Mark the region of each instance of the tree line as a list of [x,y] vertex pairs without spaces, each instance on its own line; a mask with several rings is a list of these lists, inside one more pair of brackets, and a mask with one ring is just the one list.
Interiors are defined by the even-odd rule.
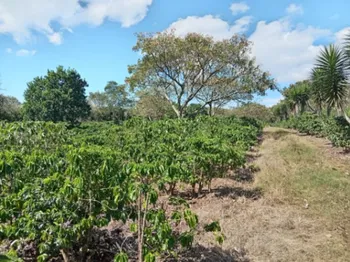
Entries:
[[[21,119],[41,121],[68,122],[74,125],[88,119],[99,121],[122,121],[133,115],[138,115],[156,119],[167,117],[183,118],[204,114],[213,115],[222,107],[234,101],[239,102],[252,100],[254,94],[264,95],[266,90],[275,88],[275,83],[268,73],[260,69],[250,54],[251,43],[244,37],[236,35],[229,39],[216,42],[212,37],[193,33],[189,34],[184,37],[178,37],[172,31],[154,34],[139,34],[133,50],[142,54],[137,63],[128,67],[130,74],[122,85],[112,80],[106,86],[102,92],[92,92],[87,97],[86,92],[88,84],[75,69],[66,69],[60,66],[53,70],[49,70],[45,76],[35,78],[29,83],[24,95],[24,102],[21,106],[11,98],[4,99],[15,104],[16,118],[9,117],[5,114],[1,113],[1,119],[12,121]],[[5,111],[9,107],[1,106]]]
[[349,113],[350,99],[350,31],[348,35],[344,40],[341,46],[332,45],[326,46],[321,50],[316,60],[316,62],[309,79],[295,83],[283,90],[284,100],[272,108],[275,115],[280,120],[286,120],[293,116],[299,116],[308,111],[319,115],[323,114],[327,116],[335,115],[344,117],[347,122],[350,123]]

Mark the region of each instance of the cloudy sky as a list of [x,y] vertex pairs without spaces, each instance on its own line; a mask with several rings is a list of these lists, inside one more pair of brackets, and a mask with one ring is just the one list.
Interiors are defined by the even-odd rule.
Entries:
[[[269,71],[282,87],[294,82],[307,78],[315,58],[322,45],[332,43],[341,44],[342,38],[350,28],[349,13],[350,1],[338,0],[329,1],[309,0],[300,1],[280,0],[249,0],[243,1],[221,0],[0,0],[0,76],[2,92],[16,97],[22,101],[26,83],[59,65],[75,68],[90,84],[87,92],[102,90],[108,80],[115,80],[122,83],[127,75],[127,65],[135,63],[140,55],[131,51],[136,40],[135,32],[157,32],[171,28],[181,35],[191,32],[198,32],[211,35],[217,39],[227,38],[236,33],[245,34],[253,44],[252,51],[262,68]],[[268,96],[255,100],[269,106],[275,104],[281,97],[278,92],[269,92]]]

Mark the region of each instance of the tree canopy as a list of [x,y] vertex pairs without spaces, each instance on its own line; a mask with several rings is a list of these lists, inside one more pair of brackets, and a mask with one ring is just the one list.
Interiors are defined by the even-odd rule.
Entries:
[[91,92],[89,95],[89,101],[92,107],[92,118],[99,121],[103,120],[112,121],[120,121],[125,119],[127,114],[127,110],[135,103],[130,97],[130,95],[127,89],[126,85],[120,85],[114,81],[109,81],[105,87],[103,92]]
[[273,119],[273,115],[271,109],[263,105],[257,103],[253,103],[252,102],[241,105],[240,107],[238,107],[233,109],[232,112],[235,116],[240,117],[248,117],[257,119],[266,122],[271,122]]
[[13,121],[17,121],[21,120],[22,117],[21,112],[21,103],[14,97],[10,96],[6,96],[2,94],[0,94],[0,120]]
[[165,98],[154,92],[145,91],[141,91],[137,94],[139,98],[133,110],[133,115],[144,117],[155,120],[166,118],[175,118],[176,115],[171,106]]
[[28,87],[24,94],[25,101],[23,105],[24,113],[24,117],[31,120],[51,121],[56,122],[64,121],[75,124],[88,117],[91,109],[86,99],[85,92],[85,88],[89,86],[86,81],[82,79],[79,73],[73,69],[64,69],[61,65],[55,70],[48,70],[47,75],[43,77],[37,77],[32,81],[28,83]]
[[174,32],[165,32],[156,34],[139,34],[133,50],[142,53],[142,57],[136,65],[129,66],[130,77],[126,80],[133,89],[152,89],[167,100],[179,118],[183,117],[189,104],[193,101],[200,101],[202,107],[209,106],[209,108],[223,105],[234,100],[246,100],[251,98],[254,93],[264,94],[268,88],[274,88],[274,82],[270,77],[268,73],[263,71],[255,64],[255,60],[250,56],[250,44],[245,37],[236,35],[230,39],[215,41],[212,37],[194,33],[181,37],[176,36]]

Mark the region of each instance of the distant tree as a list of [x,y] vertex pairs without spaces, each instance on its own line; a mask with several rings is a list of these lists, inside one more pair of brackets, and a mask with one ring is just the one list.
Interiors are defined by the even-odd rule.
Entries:
[[305,81],[301,81],[291,85],[283,91],[283,94],[289,104],[291,108],[290,108],[293,114],[295,115],[299,114],[303,114],[305,111],[307,106],[312,109],[311,105],[309,103],[310,96],[311,92],[311,88],[310,81],[306,80]]
[[130,94],[127,90],[126,85],[120,85],[114,81],[109,81],[104,89],[104,92],[93,92],[89,94],[89,101],[92,107],[93,111],[93,116],[94,120],[106,120],[119,122],[127,118],[128,111],[132,106],[135,102],[130,98]]
[[244,104],[239,107],[233,109],[232,112],[235,115],[239,117],[249,117],[257,119],[265,122],[269,122],[273,120],[273,114],[270,108],[267,108],[266,106],[256,103],[247,103],[245,104]]
[[257,92],[263,94],[266,89],[274,87],[274,83],[267,72],[262,72],[250,55],[250,43],[243,36],[234,36],[230,39],[220,41],[216,41],[211,37],[193,33],[182,38],[177,36],[172,31],[155,34],[139,34],[137,42],[133,50],[144,54],[136,65],[129,66],[129,72],[131,76],[126,80],[132,88],[145,89],[152,89],[167,100],[176,114],[180,118],[185,116],[186,109],[192,101],[200,101],[203,108],[208,106],[211,116],[213,107],[227,103],[233,100],[250,98],[252,94]]
[[193,118],[198,115],[208,115],[208,112],[201,104],[193,103],[187,106],[185,113],[185,117],[192,118]]
[[90,92],[88,99],[89,103],[91,107],[91,112],[90,116],[91,120],[98,121],[111,121],[112,119],[112,115],[109,109],[107,100],[107,96],[104,92],[100,92],[98,91],[96,92]]
[[15,97],[7,96],[0,94],[0,120],[13,121],[18,121],[22,119],[21,108],[21,104]]
[[287,104],[289,103],[284,100],[282,100],[276,105],[274,105],[271,109],[274,116],[276,118],[281,121],[286,120],[289,118],[289,110],[290,106]]
[[316,68],[312,70],[311,79],[311,86],[310,93],[312,102],[314,103],[316,107],[315,111],[320,115],[322,113],[325,102],[326,101],[324,95],[323,91],[325,83],[322,78],[322,71]]
[[50,121],[57,122],[64,121],[74,125],[85,119],[89,116],[91,110],[85,95],[85,89],[88,85],[86,81],[82,78],[76,70],[72,69],[65,70],[62,66],[58,66],[56,71],[48,70],[47,75],[43,77],[37,77],[32,81],[28,83],[28,87],[24,94],[25,101],[23,105],[24,113],[24,117],[31,120]]
[[176,115],[171,106],[166,99],[158,94],[153,92],[142,91],[138,93],[139,99],[136,104],[135,108],[133,110],[133,114],[137,116],[140,116],[148,118],[155,120],[165,118],[172,118],[176,117]]

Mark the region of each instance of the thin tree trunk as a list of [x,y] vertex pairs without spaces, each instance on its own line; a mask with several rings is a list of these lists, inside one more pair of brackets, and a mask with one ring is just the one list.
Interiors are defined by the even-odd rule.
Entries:
[[344,117],[349,124],[350,124],[350,118],[344,110]]
[[138,206],[138,261],[141,262],[142,262],[143,258],[143,249],[141,237],[142,237],[142,219],[141,215],[142,205],[142,200],[141,189],[139,193]]
[[143,253],[144,237],[144,232],[146,225],[146,218],[148,210],[149,199],[149,195],[147,195],[146,200],[144,212],[142,220],[142,224],[141,241],[140,243],[141,247],[141,252],[139,252],[139,262],[142,262],[143,260]]
[[[177,108],[176,107],[171,100],[168,95],[164,93],[163,95],[165,98],[170,104],[173,110],[177,116],[178,118],[182,118],[183,116],[182,117],[182,112],[179,112],[183,110],[180,110]],[[180,105],[179,106],[180,108]]]
[[195,197],[196,193],[195,188],[196,190],[196,183],[192,183],[192,197]]
[[315,109],[311,106],[309,102],[306,102],[306,104],[313,113],[318,113],[317,110],[317,108]]
[[209,103],[209,113],[208,111],[209,115],[210,116],[214,116],[214,108],[212,103]]
[[63,258],[64,262],[69,262],[69,258],[66,251],[67,250],[61,249],[60,252]]
[[350,124],[350,118],[347,114],[345,110],[341,104],[340,109],[343,114],[346,121]]

